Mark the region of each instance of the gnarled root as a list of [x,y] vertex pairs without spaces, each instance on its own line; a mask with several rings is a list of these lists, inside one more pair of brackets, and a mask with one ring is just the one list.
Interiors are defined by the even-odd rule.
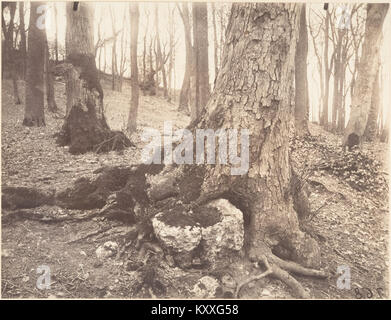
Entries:
[[302,299],[310,298],[310,295],[296,279],[290,275],[287,271],[306,276],[321,278],[326,278],[327,274],[321,270],[317,270],[306,268],[296,263],[292,262],[285,261],[277,257],[271,253],[266,255],[262,255],[257,259],[266,267],[266,271],[258,275],[253,276],[249,277],[242,282],[238,284],[236,291],[236,297],[239,298],[240,291],[243,286],[253,281],[255,281],[270,275],[280,280],[289,286],[292,290],[295,296]]

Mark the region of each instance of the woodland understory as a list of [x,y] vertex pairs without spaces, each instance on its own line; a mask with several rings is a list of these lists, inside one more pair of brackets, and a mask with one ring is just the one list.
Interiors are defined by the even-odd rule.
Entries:
[[[388,144],[379,142],[363,143],[362,148],[349,151],[341,147],[342,137],[326,131],[316,124],[309,124],[310,135],[298,139],[290,138],[290,155],[295,177],[291,192],[295,200],[295,211],[304,213],[300,221],[300,229],[318,242],[321,262],[316,271],[303,268],[289,261],[289,255],[281,249],[271,252],[266,251],[254,261],[244,249],[232,257],[232,263],[224,268],[212,270],[201,264],[181,268],[162,247],[154,236],[150,220],[156,214],[177,206],[185,210],[196,210],[214,198],[226,198],[246,214],[246,209],[236,194],[225,193],[202,199],[203,168],[198,166],[190,168],[164,168],[158,165],[147,166],[139,163],[142,144],[134,133],[129,139],[135,144],[121,151],[72,155],[67,147],[58,146],[54,135],[60,131],[64,121],[59,115],[64,114],[66,106],[64,82],[55,82],[55,92],[59,113],[45,112],[46,127],[26,127],[22,125],[23,105],[14,105],[11,81],[3,81],[2,100],[2,297],[52,297],[63,298],[116,297],[137,298],[166,297],[194,298],[194,286],[200,278],[207,276],[216,279],[221,286],[214,297],[269,298],[311,297],[316,298],[363,298],[371,290],[374,298],[384,298],[388,292],[387,253],[388,225],[387,221],[388,205],[387,165]],[[173,120],[175,128],[184,128],[189,122],[189,117],[177,111],[177,105],[157,96],[141,96],[138,120],[138,134],[147,126],[162,129],[164,120]],[[108,83],[102,83],[107,104],[106,117],[110,128],[121,131],[126,127],[127,112],[130,90],[119,92],[111,91]],[[43,264],[51,265],[52,283],[50,290],[37,290],[36,285],[36,267]],[[351,269],[352,286],[350,290],[337,289],[337,267],[347,264]],[[103,261],[96,258],[96,248],[111,240],[119,245],[115,255]],[[181,176],[179,188],[172,191],[164,178],[164,172]],[[163,176],[163,186],[149,183],[147,176]],[[111,194],[116,194],[116,204],[111,206]],[[232,288],[226,288],[227,279],[231,279]],[[24,82],[19,80],[19,87],[24,88]]]

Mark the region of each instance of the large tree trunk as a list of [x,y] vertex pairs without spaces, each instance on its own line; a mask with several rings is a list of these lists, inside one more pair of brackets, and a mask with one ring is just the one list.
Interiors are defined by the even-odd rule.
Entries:
[[295,118],[296,136],[302,136],[309,133],[308,127],[309,105],[308,83],[307,74],[307,65],[308,43],[308,38],[306,22],[306,9],[304,4],[301,11],[299,37],[295,57]]
[[67,104],[70,109],[64,124],[57,138],[57,142],[61,145],[69,145],[69,153],[76,154],[84,153],[90,151],[101,152],[105,152],[113,150],[120,150],[132,144],[123,133],[111,131],[107,124],[103,111],[103,91],[99,79],[99,74],[95,63],[95,59],[93,39],[93,14],[89,2],[80,2],[77,11],[73,10],[73,2],[67,2],[66,7],[67,24],[66,33]]
[[[278,4],[253,3],[249,4],[233,4],[231,15],[227,30],[223,58],[214,90],[204,112],[196,124],[196,128],[211,128],[215,130],[230,128],[241,129],[241,168],[233,167],[221,164],[205,166],[200,195],[195,203],[201,203],[214,198],[225,197],[243,211],[246,230],[245,241],[250,258],[265,261],[265,255],[268,261],[287,270],[300,269],[297,264],[289,264],[272,254],[272,250],[283,248],[288,252],[284,257],[306,266],[319,267],[320,261],[320,250],[315,240],[300,231],[297,213],[294,211],[291,188],[291,168],[289,158],[289,125],[294,102],[294,61],[296,49],[296,42],[299,35],[300,6],[296,4]],[[304,297],[309,296],[294,279],[283,270],[279,269],[274,274],[293,287],[297,295]],[[227,146],[219,139],[219,147]],[[251,134],[246,143],[246,132]],[[233,147],[236,156],[236,140]],[[246,150],[249,154],[247,160]]]
[[[197,122],[193,122],[188,128],[192,130],[209,128],[214,130],[231,128],[240,129],[241,138],[240,147],[241,166],[232,165],[238,141],[228,141],[234,144],[230,152],[230,166],[223,163],[204,166],[200,172],[202,184],[199,189],[199,197],[193,202],[198,205],[217,198],[226,198],[243,211],[246,230],[245,243],[250,259],[261,260],[268,266],[268,261],[272,265],[271,270],[274,275],[291,286],[299,297],[309,297],[298,282],[282,269],[322,276],[319,271],[307,269],[294,262],[286,262],[271,252],[285,252],[284,257],[309,267],[320,267],[320,250],[316,241],[300,230],[298,217],[293,207],[291,180],[292,175],[289,157],[289,125],[294,103],[294,62],[297,38],[299,34],[300,6],[295,4],[280,4],[252,3],[250,4],[233,4],[221,68],[218,75],[215,88],[205,109]],[[219,138],[217,148],[227,148],[226,143]],[[192,175],[191,166],[184,170],[184,175]],[[192,177],[193,185],[197,183]]]
[[390,4],[367,4],[367,16],[365,28],[364,42],[362,48],[362,54],[358,68],[357,79],[355,85],[354,94],[352,98],[352,102],[350,116],[343,138],[343,145],[351,147],[358,145],[362,142],[362,138],[366,127],[369,111],[371,106],[372,94],[378,68],[378,61],[383,23]]
[[178,110],[183,111],[187,113],[189,112],[189,101],[190,79],[193,68],[192,63],[193,65],[193,47],[191,41],[191,29],[189,12],[188,5],[185,1],[182,5],[182,11],[179,12],[183,21],[184,27],[185,38],[186,52],[186,59],[185,72],[183,81],[180,93],[179,102],[179,106]]
[[45,41],[46,37],[45,32],[45,28],[39,29],[36,22],[39,16],[37,12],[37,8],[45,3],[41,2],[32,2],[30,10],[30,19],[28,37],[27,69],[26,82],[26,91],[25,95],[26,99],[25,104],[25,112],[23,124],[27,126],[41,126],[45,125],[44,112],[44,71],[45,49]]
[[194,95],[194,99],[191,112],[191,120],[194,121],[198,118],[205,108],[209,98],[210,93],[209,78],[208,53],[208,36],[207,3],[199,3],[193,2],[193,9],[192,13],[193,19],[193,30],[194,52],[194,60],[195,64],[194,71],[195,71],[194,78],[195,83],[191,87]]
[[138,75],[137,52],[138,29],[139,27],[139,9],[137,3],[131,3],[130,6],[131,33],[130,51],[131,63],[131,95],[130,108],[128,120],[127,129],[130,133],[136,131],[137,127],[137,119],[139,100],[139,92]]

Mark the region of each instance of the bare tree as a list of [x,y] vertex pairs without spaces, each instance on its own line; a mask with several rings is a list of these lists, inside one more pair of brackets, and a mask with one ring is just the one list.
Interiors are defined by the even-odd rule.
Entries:
[[26,91],[25,95],[26,99],[25,104],[25,113],[23,123],[23,125],[30,126],[45,126],[44,109],[44,75],[45,51],[45,43],[46,37],[45,30],[45,26],[37,24],[37,20],[39,16],[37,12],[38,7],[44,4],[43,2],[31,2],[28,38],[27,66],[26,83]]
[[296,135],[301,136],[309,134],[308,126],[309,106],[309,96],[308,89],[307,68],[308,42],[307,26],[306,23],[306,7],[304,3],[301,11],[300,18],[299,37],[296,50],[295,59],[295,113],[294,111],[295,119]]
[[116,49],[117,45],[117,41],[115,25],[115,19],[112,7],[110,7],[110,13],[112,25],[113,40],[112,47],[112,69],[111,67],[112,75],[112,90],[116,90],[116,77],[118,73],[117,66],[117,54]]
[[352,99],[351,111],[349,121],[345,130],[343,141],[343,145],[351,147],[360,144],[365,130],[371,105],[371,101],[376,77],[378,70],[379,53],[381,42],[381,36],[384,19],[390,4],[367,4],[367,17],[365,27],[365,34],[362,49],[362,54],[358,68],[356,87]]
[[136,131],[137,127],[137,118],[139,102],[139,93],[138,74],[137,51],[138,34],[139,22],[139,10],[138,3],[131,3],[130,6],[131,35],[130,49],[131,65],[131,96],[130,109],[128,119],[127,129],[130,133]]
[[218,67],[219,63],[218,58],[218,41],[217,36],[216,17],[216,12],[215,3],[211,1],[212,15],[213,32],[214,38],[214,60],[215,74],[215,78],[217,77],[218,71]]
[[46,94],[48,110],[52,112],[57,112],[58,108],[55,99],[54,81],[53,66],[54,68],[53,63],[50,58],[50,55],[48,43],[47,39],[45,34],[45,76],[46,90]]
[[373,88],[370,107],[366,127],[364,132],[364,136],[367,141],[375,141],[376,138],[379,131],[378,128],[378,119],[381,101],[380,96],[380,79],[379,81],[380,75],[380,61],[377,68],[378,68],[374,83]]
[[20,44],[20,50],[22,61],[21,60],[22,66],[22,76],[24,80],[26,76],[26,67],[27,49],[26,34],[25,30],[24,15],[25,15],[24,8],[24,3],[25,2],[21,1],[19,3],[18,1],[19,11],[19,17],[20,23],[19,21],[20,39],[21,37]]
[[[158,9],[158,6],[156,3],[155,8],[155,23],[156,43],[156,57],[157,57],[156,61],[157,65],[156,70],[157,76],[158,78],[158,72],[160,69],[162,73],[163,87],[163,93],[165,98],[169,97],[168,96],[167,81],[165,66],[165,60],[163,57],[161,46],[159,31]],[[158,85],[158,80],[157,83]]]
[[[14,45],[14,20],[16,9],[16,2],[2,2],[2,27],[4,35],[5,40],[4,53],[5,59],[3,60],[7,63],[2,67],[10,72],[13,84],[14,98],[15,104],[20,104],[21,102],[19,95],[18,85],[17,80],[17,70],[16,51]],[[4,17],[4,11],[7,6],[10,12],[10,20],[6,28]]]
[[55,51],[55,61],[57,64],[59,60],[58,49],[58,21],[57,14],[58,16],[57,10],[57,6],[56,2],[54,2],[52,3],[54,15],[54,21],[53,21],[55,29],[55,37],[54,41]]
[[124,10],[123,21],[122,25],[123,25],[120,42],[120,57],[119,76],[119,91],[122,92],[123,80],[124,75],[126,71],[126,47],[125,40],[124,36],[126,31],[126,13]]
[[69,146],[69,152],[73,154],[81,154],[89,151],[100,152],[105,152],[113,150],[120,150],[132,144],[129,140],[122,132],[111,131],[106,121],[103,108],[104,92],[100,84],[99,73],[96,67],[94,50],[93,35],[93,11],[90,2],[80,2],[77,10],[73,10],[73,2],[66,2],[66,15],[67,19],[66,30],[66,62],[67,90],[67,107],[69,104],[70,109],[61,130],[57,135],[57,143],[63,146]]
[[194,80],[194,86],[190,86],[195,98],[191,106],[191,120],[195,121],[203,111],[209,98],[210,93],[209,78],[208,49],[208,24],[207,3],[200,3],[192,2],[193,30],[194,52],[195,69]]
[[182,19],[184,26],[185,39],[186,55],[186,59],[185,72],[180,93],[179,102],[179,106],[178,110],[181,111],[189,112],[189,106],[190,82],[191,74],[193,71],[193,48],[191,40],[191,31],[190,16],[189,12],[188,3],[184,2],[181,9],[177,3],[178,10]]

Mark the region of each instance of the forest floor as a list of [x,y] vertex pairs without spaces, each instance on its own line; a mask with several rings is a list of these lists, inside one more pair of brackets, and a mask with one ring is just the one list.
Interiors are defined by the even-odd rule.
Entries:
[[[82,241],[72,241],[83,235],[99,229],[108,222],[95,218],[71,222],[67,221],[50,223],[28,219],[16,222],[2,222],[1,297],[6,298],[79,298],[114,297],[118,298],[151,297],[151,292],[134,292],[135,272],[129,271],[127,258],[123,256],[107,259],[103,264],[98,261],[94,251],[107,240],[115,240],[115,235],[89,237]],[[296,277],[314,298],[325,299],[352,298],[385,298],[388,294],[388,235],[389,230],[388,211],[388,197],[381,197],[372,192],[356,190],[349,185],[346,180],[325,171],[317,170],[308,179],[311,190],[310,203],[314,214],[304,227],[319,241],[322,254],[322,269],[329,273],[330,277],[324,280],[301,277]],[[93,176],[95,170],[105,165],[129,165],[138,163],[140,158],[140,141],[135,141],[138,148],[130,148],[122,152],[112,152],[105,154],[70,155],[66,147],[57,147],[53,134],[59,131],[64,120],[46,111],[46,127],[30,128],[22,126],[23,114],[23,105],[14,105],[11,82],[3,80],[1,121],[2,125],[2,186],[23,186],[49,190],[59,190],[71,185],[75,179],[84,176]],[[177,105],[158,97],[147,97],[141,96],[138,121],[139,131],[148,126],[162,130],[164,121],[172,120],[175,128],[183,128],[190,122],[188,117],[176,111]],[[125,86],[122,94],[105,88],[106,115],[110,126],[115,130],[125,129],[130,98],[129,90]],[[156,296],[191,298],[193,285],[203,274],[202,270],[185,271],[167,264],[167,272],[172,280],[172,286]],[[291,298],[290,290],[279,281],[271,278],[263,278],[242,291],[242,298]],[[325,131],[317,125],[311,124],[310,129],[314,140],[310,152],[307,145],[298,145],[296,152],[313,158],[309,161],[323,162],[317,146],[336,146],[340,144],[341,137]],[[384,172],[388,172],[388,145],[383,143],[364,144],[363,149],[380,161]],[[36,289],[37,268],[43,265],[51,266],[51,288],[47,290]],[[351,289],[337,289],[338,266],[348,266],[351,271]],[[56,82],[56,101],[61,111],[65,108],[64,83]],[[43,206],[36,209],[41,212],[55,211],[60,215],[69,210],[56,207]],[[20,82],[20,94],[24,97],[24,84]],[[244,273],[254,273],[258,271],[244,268]]]

